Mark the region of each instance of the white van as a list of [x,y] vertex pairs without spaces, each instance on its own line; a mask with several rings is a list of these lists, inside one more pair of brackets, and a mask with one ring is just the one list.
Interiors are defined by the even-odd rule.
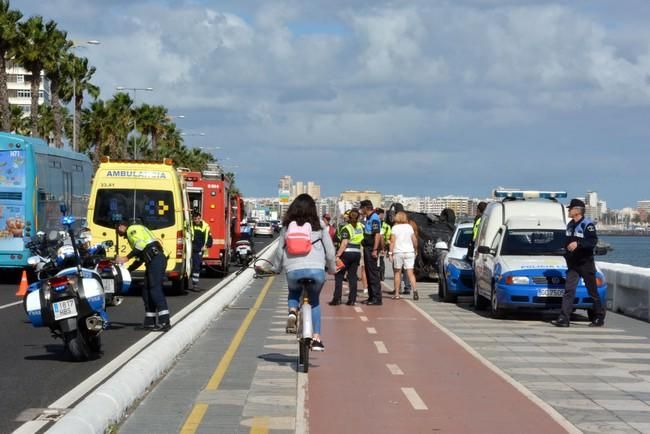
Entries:
[[[493,317],[502,317],[510,310],[520,308],[560,308],[565,286],[567,266],[564,258],[567,216],[565,208],[557,199],[566,197],[566,192],[552,192],[505,190],[495,190],[494,196],[502,200],[488,204],[481,219],[474,255],[474,301],[477,309],[490,307]],[[576,291],[575,308],[591,309],[593,301],[581,279]],[[603,274],[597,270],[597,284],[601,299],[605,300],[606,286]]]

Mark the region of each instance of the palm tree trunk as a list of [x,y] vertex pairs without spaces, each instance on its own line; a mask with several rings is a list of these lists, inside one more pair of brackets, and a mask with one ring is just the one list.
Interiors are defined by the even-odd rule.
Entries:
[[151,133],[151,138],[152,152],[154,161],[157,160],[158,157],[157,152],[157,134],[154,132]]
[[63,146],[62,138],[63,122],[63,116],[62,114],[59,96],[59,86],[60,84],[58,79],[52,79],[50,84],[51,88],[51,102],[53,110],[54,124],[54,143],[57,148],[62,148]]
[[79,144],[80,137],[81,117],[81,113],[83,101],[83,95],[81,91],[77,90],[74,103],[75,107],[74,114],[73,113],[74,119],[74,126],[75,132],[77,143],[77,149],[73,149],[78,152],[80,147]]
[[31,133],[33,137],[38,137],[38,105],[40,81],[41,81],[40,73],[40,69],[35,71],[33,70],[31,71],[32,75],[31,82],[31,111],[30,115],[31,123]]
[[6,65],[5,53],[0,53],[0,128],[4,131],[10,131],[11,127],[11,116],[9,103],[8,98],[7,82]]

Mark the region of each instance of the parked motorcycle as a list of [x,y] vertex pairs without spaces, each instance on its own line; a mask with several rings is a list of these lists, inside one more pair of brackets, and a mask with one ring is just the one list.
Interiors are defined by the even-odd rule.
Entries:
[[240,240],[235,243],[234,252],[233,258],[237,264],[243,267],[247,266],[253,258],[253,249],[251,244],[249,240]]
[[[63,339],[66,349],[75,361],[85,361],[101,350],[101,333],[108,325],[108,317],[105,311],[105,298],[101,275],[92,269],[83,268],[74,233],[71,227],[74,222],[74,217],[65,215],[67,209],[62,204],[61,209],[63,215],[61,222],[66,229],[74,255],[75,265],[61,270],[51,277],[45,277],[29,286],[24,305],[28,318],[34,327],[50,327],[53,337]],[[33,264],[46,263],[40,270],[41,276],[45,271],[56,267],[50,264],[56,262],[53,258],[46,259],[40,255],[29,258],[28,263]]]

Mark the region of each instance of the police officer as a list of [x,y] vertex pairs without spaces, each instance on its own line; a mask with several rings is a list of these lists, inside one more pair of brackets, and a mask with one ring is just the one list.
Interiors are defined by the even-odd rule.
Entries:
[[117,231],[120,236],[126,238],[132,250],[126,257],[118,256],[115,261],[121,265],[133,258],[137,258],[128,270],[134,270],[144,262],[146,269],[145,287],[142,292],[145,309],[145,317],[142,328],[160,331],[168,331],[171,327],[169,310],[162,287],[167,261],[160,243],[154,235],[147,227],[137,224],[129,225],[127,221],[123,221],[118,224]]
[[368,291],[369,297],[367,303],[369,305],[382,305],[382,295],[379,276],[378,258],[381,245],[381,221],[373,208],[373,203],[369,200],[364,200],[360,202],[360,210],[366,218],[364,230],[363,250],[364,264],[365,271],[368,283]]
[[192,212],[192,222],[190,227],[191,231],[192,247],[192,280],[193,290],[197,289],[199,281],[202,264],[202,258],[204,253],[211,244],[212,237],[210,231],[210,226],[201,218],[201,214],[197,209]]
[[472,232],[472,238],[468,246],[468,249],[466,257],[468,261],[472,262],[475,244],[480,226],[482,215],[484,211],[487,206],[487,202],[482,201],[478,203],[476,215],[474,221]]
[[357,288],[357,272],[361,258],[361,244],[364,238],[364,225],[358,222],[359,216],[359,211],[353,208],[348,214],[348,223],[340,229],[339,234],[341,241],[340,245],[337,250],[336,257],[343,262],[343,267],[338,270],[335,276],[335,288],[333,298],[329,303],[331,305],[339,305],[341,302],[343,281],[346,271],[348,274],[349,292],[346,304],[352,306],[356,304]]
[[385,211],[381,208],[377,208],[376,212],[379,217],[381,221],[381,226],[380,230],[381,238],[381,243],[379,261],[379,271],[380,281],[384,281],[385,273],[385,255],[389,250],[391,234],[392,233],[391,226],[385,220]]
[[593,300],[593,319],[589,326],[594,327],[603,327],[605,317],[605,309],[598,293],[595,275],[596,271],[593,254],[598,240],[594,223],[589,219],[584,217],[585,209],[585,203],[578,199],[572,199],[569,206],[569,215],[571,219],[567,225],[566,236],[566,250],[565,257],[567,264],[565,291],[563,296],[561,313],[558,319],[552,321],[552,324],[558,327],[569,327],[571,314],[573,310],[576,288],[581,276],[590,296]]

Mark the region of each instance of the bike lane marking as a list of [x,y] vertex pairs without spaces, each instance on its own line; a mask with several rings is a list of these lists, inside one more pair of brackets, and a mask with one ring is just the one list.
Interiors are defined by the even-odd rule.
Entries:
[[[271,276],[262,289],[257,298],[255,303],[246,316],[236,333],[233,337],[229,346],[210,379],[204,390],[213,391],[217,390],[235,355],[249,327],[260,308],[269,289],[276,277]],[[208,404],[199,402],[195,404],[190,414],[184,423],[180,431],[181,434],[194,434],[197,430],[207,410]],[[204,411],[195,409],[204,407]]]
[[404,375],[404,373],[401,369],[397,364],[386,364],[386,365],[388,369],[391,373],[393,375]]
[[375,341],[373,342],[379,354],[388,354],[388,350],[383,341]]
[[375,328],[373,327],[367,327],[366,329],[369,334],[377,334],[377,332]]
[[411,387],[402,387],[401,390],[404,394],[414,410],[428,410],[428,408],[415,389]]

